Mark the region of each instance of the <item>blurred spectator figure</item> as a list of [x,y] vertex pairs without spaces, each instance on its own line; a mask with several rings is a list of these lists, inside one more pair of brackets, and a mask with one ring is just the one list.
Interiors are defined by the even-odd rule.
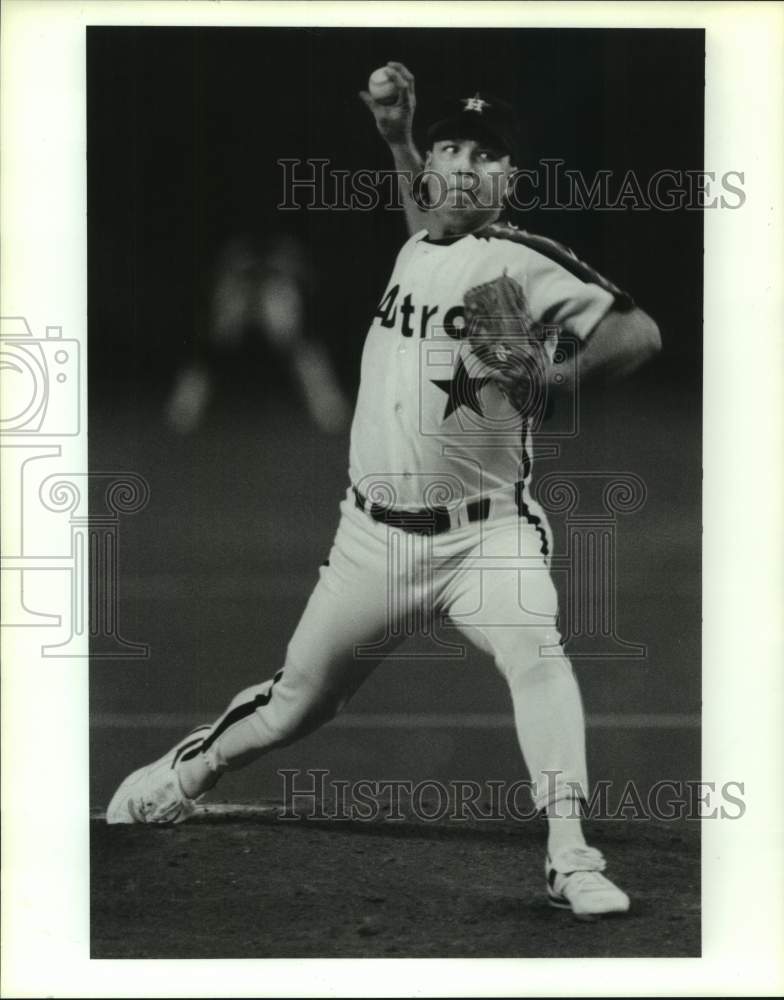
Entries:
[[[258,248],[252,238],[240,237],[229,242],[220,256],[209,308],[209,321],[205,336],[200,339],[194,356],[179,372],[167,403],[167,422],[179,433],[186,434],[196,429],[203,420],[216,387],[218,369],[226,356],[233,355],[244,366],[255,361],[254,341],[267,347],[255,363],[259,369],[274,358],[273,371],[282,365],[299,390],[311,419],[325,433],[338,433],[346,427],[350,418],[349,404],[339,385],[324,344],[305,334],[307,303],[311,293],[312,277],[302,247],[292,235],[284,234],[274,237],[264,248]],[[269,373],[259,370],[259,383]]]

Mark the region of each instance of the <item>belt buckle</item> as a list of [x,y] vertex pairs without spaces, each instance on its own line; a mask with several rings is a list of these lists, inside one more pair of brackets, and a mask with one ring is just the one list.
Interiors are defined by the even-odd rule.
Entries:
[[414,510],[397,510],[373,504],[369,511],[370,516],[375,520],[411,533],[430,536],[448,531],[452,525],[448,510],[444,507],[430,508],[421,508]]

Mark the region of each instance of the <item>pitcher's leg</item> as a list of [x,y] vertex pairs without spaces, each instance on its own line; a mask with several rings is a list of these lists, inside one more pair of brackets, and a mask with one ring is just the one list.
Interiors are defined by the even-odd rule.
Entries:
[[560,800],[573,800],[587,793],[587,779],[584,714],[578,686],[568,659],[563,654],[555,656],[552,650],[542,656],[542,648],[558,637],[555,632],[520,629],[516,637],[507,629],[471,625],[460,628],[464,635],[476,646],[492,656],[507,681],[511,693],[517,737],[525,762],[535,786],[534,802],[537,808],[551,808]]
[[[553,906],[569,909],[587,919],[602,914],[625,912],[630,904],[628,896],[602,874],[606,864],[603,854],[585,843],[580,816],[580,802],[587,792],[584,718],[579,690],[568,659],[564,656],[556,626],[557,597],[540,545],[529,530],[530,517],[515,524],[492,526],[481,547],[474,545],[473,557],[480,555],[479,567],[460,572],[449,611],[466,636],[493,656],[498,667],[506,677],[512,696],[518,739],[534,785],[534,804],[547,813],[548,836],[545,872],[548,899]],[[491,555],[492,563],[483,569],[481,555]]]
[[[537,807],[551,809],[555,802],[574,799],[578,790],[584,794],[587,789],[584,713],[578,686],[570,663],[563,652],[557,627],[557,594],[544,561],[539,556],[538,536],[525,546],[519,547],[519,521],[511,521],[507,527],[493,528],[484,534],[482,555],[492,557],[492,568],[470,568],[458,574],[448,611],[453,622],[470,641],[491,656],[509,684],[518,740],[535,789],[534,802]],[[498,560],[509,556],[509,568],[498,568]]]
[[349,506],[343,517],[328,562],[321,567],[319,579],[288,646],[284,666],[272,678],[238,693],[202,743],[184,752],[177,765],[184,791],[192,797],[212,786],[224,771],[240,768],[273,748],[289,745],[337,715],[379,662],[379,657],[361,655],[361,650],[382,638],[389,627],[389,587],[386,531]]
[[[119,786],[107,808],[107,823],[150,823],[183,821],[193,812],[195,799],[215,783],[223,771],[241,767],[272,748],[293,742],[334,716],[342,708],[379,661],[380,655],[372,655],[373,648],[388,651],[394,642],[395,628],[390,629],[389,569],[387,529],[344,502],[341,522],[328,562],[320,569],[320,578],[290,642],[283,668],[268,680],[240,691],[217,722],[188,736],[157,761],[132,773]],[[363,656],[358,646],[371,650],[371,656]],[[405,600],[399,609],[406,612]]]
[[381,596],[370,583],[364,593],[339,593],[324,579],[330,572],[326,567],[289,644],[283,668],[272,678],[238,693],[201,743],[183,753],[177,765],[184,792],[193,798],[213,786],[222,772],[243,767],[269,750],[295,742],[334,717],[347,703],[378,663],[377,659],[360,658],[354,654],[357,647],[378,639],[383,632],[386,608]]

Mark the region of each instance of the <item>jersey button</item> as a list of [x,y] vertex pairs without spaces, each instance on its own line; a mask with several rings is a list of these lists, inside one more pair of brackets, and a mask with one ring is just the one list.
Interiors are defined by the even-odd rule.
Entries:
[[402,411],[403,407],[402,408],[402,403],[398,401],[394,405],[394,409],[396,413],[400,413]]

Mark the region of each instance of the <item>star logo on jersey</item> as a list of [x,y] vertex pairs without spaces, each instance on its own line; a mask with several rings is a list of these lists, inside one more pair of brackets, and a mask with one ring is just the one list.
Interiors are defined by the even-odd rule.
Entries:
[[484,416],[479,395],[483,387],[490,380],[486,377],[480,378],[474,378],[469,375],[460,355],[452,377],[448,380],[432,380],[430,381],[448,396],[443,418],[443,422],[460,407],[464,406],[480,416]]
[[490,103],[479,97],[478,93],[473,97],[464,99],[464,111],[473,111],[481,114],[487,106],[488,108]]

